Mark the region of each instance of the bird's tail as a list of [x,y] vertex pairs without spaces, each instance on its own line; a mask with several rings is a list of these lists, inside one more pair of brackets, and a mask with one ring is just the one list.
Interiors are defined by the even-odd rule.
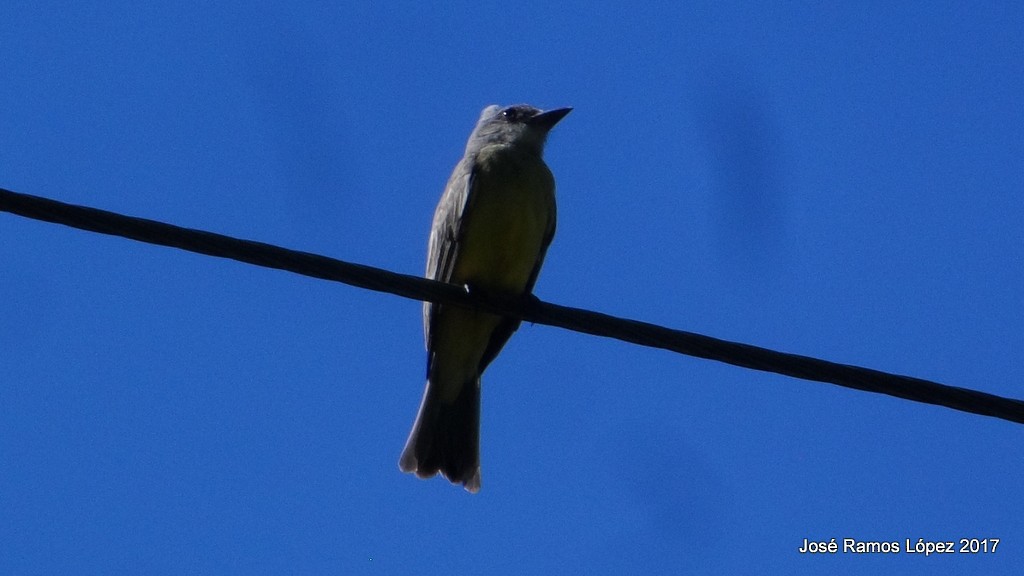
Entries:
[[479,437],[480,398],[480,378],[461,386],[458,396],[452,402],[446,402],[428,380],[422,402],[415,422],[399,461],[399,467],[403,472],[414,473],[421,478],[433,477],[439,472],[452,483],[461,484],[469,491],[475,493],[480,487]]

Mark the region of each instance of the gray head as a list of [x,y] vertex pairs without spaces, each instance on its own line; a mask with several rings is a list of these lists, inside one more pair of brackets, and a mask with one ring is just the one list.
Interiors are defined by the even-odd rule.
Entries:
[[561,108],[545,111],[523,104],[504,107],[492,105],[484,109],[467,145],[467,153],[475,152],[488,145],[515,145],[525,151],[531,149],[539,156],[542,152],[548,132],[564,117],[570,112],[573,108]]

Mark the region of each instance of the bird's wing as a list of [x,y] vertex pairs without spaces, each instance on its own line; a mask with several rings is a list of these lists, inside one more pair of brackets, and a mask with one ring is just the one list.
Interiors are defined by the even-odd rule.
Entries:
[[[472,193],[474,177],[467,165],[468,161],[464,158],[454,171],[435,212],[429,241],[426,277],[443,282],[450,282],[461,245],[461,229],[463,218],[473,197]],[[429,302],[424,302],[424,326],[427,348],[431,349],[430,342],[431,327],[436,306]]]

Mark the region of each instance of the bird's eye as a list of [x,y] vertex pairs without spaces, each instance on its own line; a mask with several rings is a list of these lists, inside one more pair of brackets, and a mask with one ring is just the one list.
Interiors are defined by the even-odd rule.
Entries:
[[502,111],[502,114],[508,121],[513,122],[517,121],[520,117],[519,110],[515,108],[509,108]]

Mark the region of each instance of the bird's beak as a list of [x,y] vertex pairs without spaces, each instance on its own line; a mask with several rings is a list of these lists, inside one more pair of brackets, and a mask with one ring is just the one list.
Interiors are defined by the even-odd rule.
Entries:
[[529,119],[528,123],[532,125],[542,127],[548,130],[552,128],[573,109],[570,106],[565,108],[560,108],[542,112]]

